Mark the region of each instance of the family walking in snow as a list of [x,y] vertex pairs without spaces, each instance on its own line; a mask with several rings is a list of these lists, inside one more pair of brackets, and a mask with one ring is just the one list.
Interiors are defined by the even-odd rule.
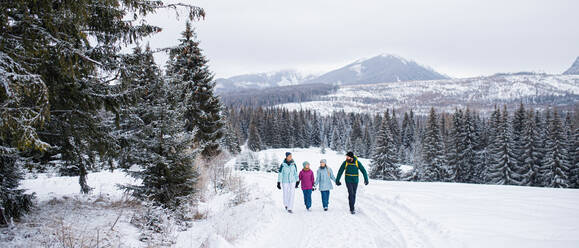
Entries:
[[303,162],[303,168],[298,174],[296,165],[290,152],[286,152],[285,157],[279,169],[278,176],[277,188],[283,190],[283,201],[285,208],[289,213],[293,213],[293,204],[295,193],[295,189],[299,187],[300,183],[304,198],[305,207],[309,212],[312,205],[312,193],[317,187],[321,193],[322,205],[324,211],[328,211],[330,192],[333,188],[333,181],[337,186],[341,186],[340,178],[343,173],[348,191],[348,197],[350,210],[351,214],[355,214],[355,207],[356,193],[359,180],[359,172],[361,171],[364,177],[364,184],[368,185],[368,178],[367,173],[363,165],[359,162],[357,157],[351,152],[346,153],[346,159],[341,165],[336,179],[333,173],[332,169],[327,166],[327,162],[324,158],[320,161],[320,165],[316,172],[315,177],[308,161]]

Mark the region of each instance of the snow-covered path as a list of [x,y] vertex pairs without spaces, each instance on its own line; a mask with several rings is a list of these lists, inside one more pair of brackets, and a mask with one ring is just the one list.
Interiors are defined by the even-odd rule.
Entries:
[[435,224],[423,219],[399,201],[369,193],[366,189],[372,187],[360,184],[358,192],[357,209],[357,214],[352,216],[349,212],[346,187],[341,185],[331,192],[330,205],[330,211],[324,212],[321,206],[321,197],[318,191],[313,193],[313,205],[311,213],[305,210],[301,190],[296,190],[296,199],[295,212],[291,214],[286,213],[283,208],[281,191],[275,188],[275,174],[261,173],[247,173],[245,177],[249,184],[267,186],[263,189],[272,200],[273,204],[265,207],[271,209],[263,210],[270,213],[274,212],[271,221],[265,225],[263,230],[250,236],[239,244],[239,247],[458,247],[447,235],[445,231]]
[[[283,208],[281,191],[275,187],[277,177],[276,173],[252,172],[239,172],[244,178],[253,194],[259,198],[252,206],[258,214],[252,215],[245,214],[234,220],[243,222],[244,233],[231,243],[236,247],[423,247],[577,247],[579,240],[579,190],[509,186],[447,183],[392,182],[371,180],[369,186],[359,185],[356,206],[358,213],[354,215],[349,214],[346,185],[333,188],[330,198],[330,209],[327,213],[322,210],[320,193],[316,190],[313,194],[312,212],[306,212],[301,190],[297,189],[293,214],[288,214]],[[319,158],[326,158],[336,174],[344,155],[336,153],[320,154],[318,149],[293,149],[294,157],[298,166],[305,160],[309,160],[316,171]],[[260,156],[284,154],[284,149],[274,149],[260,152]],[[369,160],[361,160],[368,168]]]

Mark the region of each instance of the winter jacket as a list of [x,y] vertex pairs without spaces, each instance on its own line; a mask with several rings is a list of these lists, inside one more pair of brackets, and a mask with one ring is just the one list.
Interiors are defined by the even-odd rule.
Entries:
[[339,182],[342,174],[346,169],[345,174],[345,181],[348,183],[358,183],[359,181],[359,171],[361,171],[364,177],[365,182],[368,182],[368,177],[367,172],[361,162],[359,162],[357,157],[355,157],[353,163],[350,163],[346,161],[343,162],[338,172],[336,182]]
[[317,170],[315,184],[313,185],[318,186],[318,187],[320,191],[325,191],[332,190],[333,188],[333,184],[332,182],[336,179],[333,173],[332,169],[326,166],[327,167],[321,167]]
[[288,162],[284,160],[280,167],[280,171],[278,173],[278,182],[285,183],[294,183],[299,181],[297,170],[296,166],[293,160],[292,160]]
[[301,182],[301,186],[302,190],[305,190],[312,189],[315,181],[314,174],[312,170],[310,169],[302,169],[299,174],[299,178]]

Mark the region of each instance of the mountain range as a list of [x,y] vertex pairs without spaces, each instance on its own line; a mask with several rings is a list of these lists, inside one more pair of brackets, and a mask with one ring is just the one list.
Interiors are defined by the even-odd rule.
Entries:
[[272,87],[302,84],[319,83],[338,85],[364,84],[394,82],[403,81],[427,80],[450,79],[445,75],[437,72],[431,68],[406,59],[399,56],[388,54],[383,54],[369,58],[361,59],[337,69],[328,72],[318,76],[303,74],[294,70],[287,70],[267,73],[247,74],[224,78],[216,79],[216,88],[218,92],[229,92],[241,89],[260,89]]

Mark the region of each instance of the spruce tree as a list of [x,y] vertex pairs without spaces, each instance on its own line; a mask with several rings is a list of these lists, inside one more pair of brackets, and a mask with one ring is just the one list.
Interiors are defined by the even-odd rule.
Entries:
[[263,146],[262,141],[257,128],[257,127],[253,117],[249,127],[249,134],[247,143],[249,150],[254,151],[254,152],[259,151],[263,149]]
[[22,174],[16,163],[18,158],[16,151],[11,152],[5,149],[0,149],[0,227],[10,224],[14,219],[18,220],[22,215],[29,211],[33,205],[34,194],[25,194],[25,189],[18,189],[19,182],[22,178]]
[[236,131],[236,130],[230,122],[226,122],[228,123],[225,125],[224,134],[224,135],[220,142],[220,147],[221,147],[229,152],[230,154],[235,155],[240,154],[241,150],[239,143],[239,137]]
[[424,170],[422,181],[446,181],[448,178],[448,168],[444,166],[443,150],[444,148],[437,115],[433,107],[431,108],[426,125],[426,128],[422,145],[422,155],[423,165],[421,166]]
[[186,107],[185,117],[187,121],[186,127],[187,131],[191,132],[195,131],[195,141],[202,150],[201,154],[206,158],[210,158],[216,155],[220,152],[219,145],[219,141],[223,136],[223,127],[225,123],[221,112],[222,108],[219,98],[215,96],[213,92],[215,84],[212,73],[209,69],[207,60],[202,53],[194,31],[191,26],[190,22],[187,22],[179,45],[171,50],[171,62],[167,68],[167,73],[186,84],[186,90],[183,94]]
[[572,130],[575,130],[573,122],[571,118],[572,114],[570,111],[566,115],[564,125],[564,136],[566,147],[566,163],[569,169],[567,170],[568,174],[567,176],[568,180],[568,187],[575,188],[577,187],[576,183],[578,174],[578,169],[575,162],[577,160],[576,147],[577,144],[575,140],[575,135]]
[[[197,190],[196,186],[198,174],[193,165],[193,161],[199,150],[193,143],[194,134],[185,130],[185,119],[183,115],[186,108],[183,97],[188,85],[174,75],[169,74],[166,80],[162,78],[160,70],[154,63],[152,55],[149,51],[143,54],[136,50],[137,62],[140,66],[126,74],[125,79],[133,82],[132,87],[144,86],[145,92],[141,97],[141,101],[127,111],[131,116],[132,123],[127,124],[128,128],[126,141],[133,144],[128,146],[127,157],[124,162],[138,165],[143,169],[130,174],[143,180],[140,185],[127,185],[123,187],[139,199],[150,201],[157,205],[174,210],[190,202]],[[168,62],[173,63],[174,59]]]
[[533,173],[532,168],[526,161],[527,160],[525,152],[525,126],[527,123],[527,113],[524,108],[522,102],[519,107],[515,113],[513,118],[511,128],[512,126],[512,147],[514,156],[516,160],[516,164],[515,169],[517,174],[520,175],[520,179],[517,185],[530,185],[531,183]]
[[397,154],[396,149],[390,128],[389,124],[386,122],[384,122],[378,133],[376,145],[372,158],[372,169],[370,173],[370,177],[375,179],[386,180],[399,180],[401,173],[397,159]]
[[492,183],[496,184],[519,185],[523,180],[517,172],[516,167],[516,161],[512,149],[512,143],[511,139],[512,135],[512,130],[510,127],[508,117],[508,113],[505,105],[501,114],[497,107],[493,113],[491,128],[493,132],[492,146],[490,150],[492,158],[490,167],[488,172]]
[[569,180],[568,176],[570,167],[567,163],[568,162],[567,155],[567,146],[561,121],[558,111],[554,109],[552,117],[547,125],[547,129],[548,133],[547,137],[545,155],[542,170],[544,170],[545,180],[546,185],[550,187],[564,188],[569,187]]

